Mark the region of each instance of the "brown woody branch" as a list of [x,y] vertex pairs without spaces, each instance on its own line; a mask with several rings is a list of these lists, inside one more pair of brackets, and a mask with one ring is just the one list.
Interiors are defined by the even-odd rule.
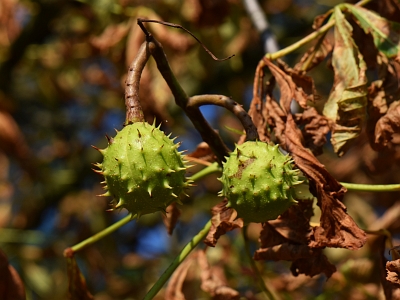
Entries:
[[[175,99],[176,104],[182,108],[200,134],[205,142],[210,146],[220,162],[225,161],[225,156],[228,156],[229,150],[217,132],[211,127],[202,114],[198,107],[192,107],[188,106],[189,98],[178,82],[171,69],[161,44],[149,33],[145,30],[147,44],[147,48],[156,61],[157,67],[164,79],[167,83]],[[142,29],[145,28],[141,26]]]
[[241,105],[240,106],[237,102],[226,96],[220,95],[198,95],[190,97],[188,102],[187,107],[199,107],[203,105],[215,105],[223,107],[227,109],[233,113],[241,122],[246,132],[246,141],[254,141],[260,139],[256,128],[251,118]]

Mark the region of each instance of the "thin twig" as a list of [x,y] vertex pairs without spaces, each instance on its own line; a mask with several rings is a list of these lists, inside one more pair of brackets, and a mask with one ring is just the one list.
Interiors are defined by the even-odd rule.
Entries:
[[171,23],[163,21],[138,18],[137,20],[138,24],[142,29],[142,31],[144,27],[142,23],[146,22],[151,23],[155,23],[160,24],[171,27],[184,30],[186,32],[192,36],[203,48],[214,60],[219,61],[224,61],[229,59],[236,55],[234,55],[234,54],[228,57],[221,59],[217,58],[198,38],[188,30],[182,26],[178,24]]
[[226,96],[220,95],[199,95],[190,97],[187,106],[190,107],[199,107],[203,105],[215,105],[219,106],[224,107],[233,113],[241,122],[246,132],[246,141],[254,141],[260,139],[256,128],[251,118],[245,110],[236,102],[230,98]]

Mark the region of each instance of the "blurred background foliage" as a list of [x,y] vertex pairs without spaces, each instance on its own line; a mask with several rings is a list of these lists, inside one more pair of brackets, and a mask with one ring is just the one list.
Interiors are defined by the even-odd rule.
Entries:
[[[162,44],[178,80],[189,95],[212,93],[230,96],[248,109],[252,94],[252,87],[255,68],[265,52],[263,36],[255,29],[242,1],[238,0],[39,0],[1,0],[0,7],[0,246],[23,279],[28,299],[67,299],[67,284],[66,261],[62,255],[64,249],[90,236],[125,216],[125,212],[106,212],[109,200],[95,196],[102,193],[99,176],[91,171],[91,164],[100,161],[102,157],[90,146],[106,147],[105,134],[114,136],[114,130],[122,127],[125,115],[123,84],[127,69],[145,36],[136,24],[137,16],[181,24],[196,35],[217,57],[236,56],[226,62],[216,62],[185,32],[155,24],[146,25]],[[168,236],[160,214],[145,216],[138,222],[131,222],[112,235],[79,253],[76,257],[91,292],[99,299],[140,299],[182,247],[208,221],[211,207],[221,200],[215,194],[221,189],[215,176],[208,176],[190,191],[191,196],[181,208],[182,216],[172,236]],[[329,250],[330,261],[342,264],[343,271],[335,275],[324,285],[324,277],[292,277],[286,263],[263,263],[265,274],[271,278],[271,284],[288,299],[332,299],[332,295],[341,295],[338,299],[366,299],[379,293],[372,271],[374,267],[372,260],[359,261],[358,257],[372,255],[366,249],[355,253],[343,250]],[[165,131],[179,137],[183,148],[192,152],[201,141],[200,136],[175,104],[169,90],[151,59],[142,76],[141,97],[147,121],[157,120]],[[270,24],[270,30],[281,48],[291,44],[311,32],[313,19],[343,1],[327,0],[261,0],[260,5]],[[251,300],[259,292],[248,274],[248,265],[243,264],[242,241],[233,233],[221,238],[217,248],[208,250],[211,264],[229,256],[226,272],[230,284]],[[328,147],[322,160],[339,180],[385,183],[399,182],[391,169],[387,169],[384,176],[375,175],[354,153],[347,154],[339,165]],[[349,211],[361,227],[376,222],[385,209],[394,203],[395,195],[380,194],[379,204],[375,195],[349,194],[346,199]],[[239,136],[224,126],[241,130],[240,122],[231,115],[213,105],[201,108],[206,118],[217,129],[231,148]],[[322,98],[326,97],[332,85],[333,74],[326,66],[312,72]],[[295,65],[305,48],[284,58],[288,64]],[[195,280],[187,287],[199,298],[204,297]],[[254,243],[260,227],[254,226]]]

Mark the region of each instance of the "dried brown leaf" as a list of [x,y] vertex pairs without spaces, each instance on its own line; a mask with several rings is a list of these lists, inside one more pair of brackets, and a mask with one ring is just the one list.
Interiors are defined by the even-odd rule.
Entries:
[[310,190],[317,199],[322,212],[321,217],[321,226],[315,227],[313,241],[308,245],[313,248],[338,247],[352,249],[359,249],[366,243],[366,235],[356,224],[352,218],[346,212],[346,208],[341,201],[346,189],[339,184],[309,150],[304,147],[302,143],[303,137],[296,125],[291,114],[289,114],[290,103],[293,96],[293,91],[291,87],[290,81],[284,73],[269,61],[264,59],[266,64],[274,75],[278,76],[277,81],[280,85],[281,96],[280,101],[280,105],[272,99],[272,95],[266,94],[266,103],[264,107],[264,118],[268,120],[268,124],[274,128],[276,136],[281,146],[291,154],[296,164],[299,168],[310,181]]
[[235,290],[227,286],[227,280],[224,273],[224,269],[220,266],[210,266],[207,260],[206,255],[204,251],[199,251],[197,256],[200,272],[201,270],[201,289],[211,295],[213,299],[236,300],[240,299],[239,293]]
[[385,18],[392,21],[398,22],[400,19],[400,3],[396,0],[381,0],[379,1],[372,1],[365,6],[366,8],[371,9],[375,11],[380,15]]
[[243,221],[241,218],[237,218],[237,213],[234,209],[226,207],[227,199],[224,199],[223,201],[212,208],[212,223],[211,228],[204,242],[204,243],[214,248],[220,236],[224,235],[224,234],[237,228],[243,228]]
[[254,258],[257,260],[269,260],[280,261],[278,260],[294,261],[303,258],[310,258],[316,255],[316,253],[320,251],[320,249],[312,249],[305,245],[299,245],[287,243],[283,243],[270,247],[262,248],[256,251]]
[[322,253],[322,249],[313,249],[308,245],[312,239],[312,229],[309,224],[309,220],[313,214],[312,207],[312,201],[299,201],[298,205],[294,205],[287,211],[277,219],[264,224],[260,237],[261,248],[256,251],[254,257],[257,260],[285,260],[293,262],[291,268],[293,275],[303,274],[313,276],[322,273],[329,277],[337,270],[327,259]]
[[24,285],[22,281],[14,267],[10,265],[6,256],[1,250],[0,253],[0,299],[5,300],[22,300],[26,299]]
[[324,35],[317,42],[315,46],[311,47],[302,57],[299,62],[295,65],[294,69],[299,70],[309,71],[320,64],[328,55],[332,52],[333,46]]
[[[270,134],[268,130],[267,122],[267,118],[263,114],[265,110],[264,108],[264,104],[261,98],[264,93],[265,86],[264,85],[264,75],[265,77],[264,68],[266,67],[264,59],[258,63],[255,73],[254,81],[253,86],[253,96],[248,113],[257,129],[259,136],[260,140],[264,142],[270,142]],[[245,140],[246,136],[244,135],[240,138],[239,145],[246,141]],[[273,90],[273,85],[267,85],[267,91],[272,87]],[[268,94],[272,94],[271,90]]]
[[327,19],[331,14],[331,12],[329,10],[327,13],[320,15],[316,16],[314,19],[312,27],[315,30],[319,29],[324,24]]
[[400,286],[400,259],[396,259],[398,260],[390,261],[386,262],[386,266],[387,274],[386,280],[390,281],[391,283],[396,284],[399,288]]
[[400,101],[394,101],[390,106],[387,112],[383,117],[379,119],[376,125],[375,132],[375,143],[386,147],[391,140],[394,133],[398,133],[400,129]]
[[163,215],[163,221],[167,229],[168,234],[171,235],[173,235],[172,234],[180,215],[181,215],[181,212],[177,206],[176,202],[175,202],[171,204],[166,208],[166,213],[167,214]]
[[296,123],[300,125],[304,125],[304,128],[302,129],[304,140],[304,145],[309,149],[316,155],[322,154],[322,148],[326,142],[326,136],[330,130],[329,126],[329,122],[325,116],[318,114],[317,110],[313,107],[310,107],[301,114],[296,115]]
[[[307,244],[310,237],[311,229],[310,224],[309,226],[310,219],[313,215],[312,201],[307,200],[303,201],[299,200],[297,204],[292,206],[277,219],[268,222],[281,236],[292,243],[297,244]],[[267,242],[263,236],[263,231],[260,236],[261,245],[265,246]]]
[[164,300],[186,300],[185,296],[183,292],[183,286],[189,270],[191,266],[196,260],[198,255],[198,251],[195,251],[180,264],[171,277],[166,288],[164,296]]
[[325,255],[323,254],[321,249],[316,249],[315,253],[310,257],[297,259],[291,266],[292,275],[296,276],[300,274],[304,274],[312,277],[321,273],[324,273],[327,278],[331,277],[334,272],[336,272],[336,267],[330,263]]
[[394,265],[393,272],[388,270],[388,263],[392,262],[388,262],[385,256],[386,242],[387,236],[378,236],[375,245],[376,250],[377,248],[378,256],[378,261],[380,269],[379,275],[381,284],[385,295],[385,299],[390,300],[396,300],[400,299],[400,289],[398,285],[399,283],[398,272],[400,271],[398,261]]
[[263,117],[267,120],[269,127],[274,129],[275,136],[279,138],[282,136],[285,128],[286,114],[281,107],[273,97],[273,87],[275,84],[275,78],[272,78],[267,84],[271,86],[267,91],[266,95],[266,99],[263,113]]
[[69,284],[69,299],[74,300],[92,300],[95,298],[91,294],[87,288],[86,281],[78,266],[74,257],[70,255],[66,256],[67,262],[67,269]]
[[[216,160],[215,155],[207,143],[203,142],[199,143],[196,148],[192,153],[191,153],[185,156],[187,157],[190,157],[189,160],[195,159],[200,160],[204,162],[208,162],[210,163],[215,161]],[[197,160],[192,160],[195,161]]]
[[265,59],[264,61],[270,70],[280,88],[281,92],[281,96],[280,101],[282,109],[287,113],[290,112],[290,107],[292,100],[297,101],[301,107],[306,108],[307,106],[307,101],[314,101],[315,89],[313,81],[311,77],[305,75],[304,72],[290,68],[285,64],[281,61],[279,61],[279,65],[275,65],[269,60]]
[[309,178],[310,184],[310,190],[318,200],[318,205],[321,209],[321,218],[320,222],[321,226],[314,227],[314,240],[309,246],[313,248],[332,247],[337,247],[355,250],[360,248],[366,243],[366,236],[365,232],[361,230],[350,216],[346,212],[346,208],[341,201],[345,193],[346,189],[336,181],[310,151],[304,148],[299,137],[296,133],[297,128],[291,115],[288,115],[285,131],[285,142],[287,149],[292,156],[296,164],[303,173]]
[[400,99],[400,84],[398,79],[400,67],[399,63],[389,60],[382,56],[377,56],[378,64],[379,80],[372,82],[368,89],[368,113],[369,119],[367,125],[367,132],[371,147],[377,151],[382,151],[385,147],[383,144],[377,143],[375,133],[378,120],[386,114],[391,103],[396,100]]

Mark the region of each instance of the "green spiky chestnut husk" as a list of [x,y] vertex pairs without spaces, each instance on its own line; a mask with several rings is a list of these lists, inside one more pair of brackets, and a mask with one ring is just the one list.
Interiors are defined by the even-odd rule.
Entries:
[[96,171],[103,175],[106,192],[103,196],[113,196],[113,208],[126,208],[129,212],[138,217],[159,211],[165,212],[167,206],[176,201],[180,203],[179,197],[186,187],[191,185],[190,181],[185,178],[186,165],[181,153],[177,149],[180,144],[174,144],[174,140],[165,135],[159,128],[144,122],[138,122],[125,126],[113,139],[109,137],[109,144],[107,148],[99,150],[103,156],[103,162],[95,165],[101,170]]
[[223,172],[220,180],[223,184],[223,188],[220,194],[228,199],[227,207],[233,207],[237,212],[239,217],[243,219],[245,223],[253,222],[260,223],[275,219],[296,202],[294,198],[295,194],[294,187],[302,182],[298,180],[299,170],[293,168],[293,162],[290,156],[282,154],[279,150],[278,145],[273,146],[259,141],[249,141],[237,146],[234,152],[232,152],[223,166]]

